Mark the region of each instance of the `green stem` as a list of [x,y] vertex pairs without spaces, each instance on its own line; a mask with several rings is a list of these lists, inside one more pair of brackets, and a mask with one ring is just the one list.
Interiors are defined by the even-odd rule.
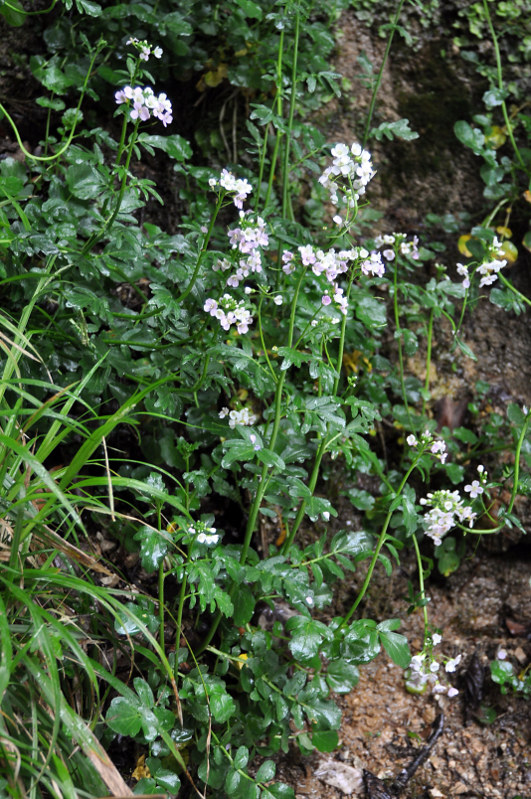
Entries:
[[177,301],[182,302],[186,299],[192,290],[198,278],[201,266],[209,244],[217,217],[225,195],[221,194],[218,199],[207,233],[205,235],[201,249],[193,274],[187,287],[183,293],[178,297]]
[[398,349],[398,355],[400,375],[400,381],[402,397],[407,413],[410,420],[410,412],[405,385],[404,368],[404,363],[402,343],[402,332],[400,324],[400,319],[398,303],[398,259],[395,253],[394,265],[393,290],[393,303],[395,326]]
[[393,38],[405,0],[400,0],[398,7],[391,25],[391,30],[387,42],[383,58],[372,94],[362,143],[362,147],[365,148],[370,134],[370,127],[378,93],[381,83],[384,71],[389,55]]
[[74,137],[78,119],[78,114],[84,98],[95,61],[100,51],[107,44],[101,39],[97,45],[91,60],[82,86],[79,100],[75,110],[74,122],[66,141],[62,147],[52,156],[36,156],[31,153],[25,148],[15,123],[3,105],[0,102],[0,111],[4,114],[10,125],[15,135],[19,148],[29,160],[46,163],[54,160],[60,157],[63,153],[67,151]]
[[290,165],[289,164],[291,140],[296,103],[297,79],[297,66],[300,31],[300,14],[297,6],[295,22],[295,30],[293,50],[293,60],[291,78],[291,86],[289,111],[287,131],[285,139],[285,147],[283,169],[282,200],[282,218],[287,219],[289,210],[289,216],[292,222],[294,218],[292,206],[289,200],[289,194],[288,190]]
[[[283,99],[283,82],[282,78],[283,64],[284,38],[284,28],[280,33],[280,37],[277,62],[277,67],[276,88],[277,92],[276,99],[276,113],[279,120],[282,117]],[[280,148],[280,143],[282,136],[282,131],[277,129],[274,148],[271,160],[267,190],[263,208],[263,212],[265,212],[269,203],[271,196],[274,179],[275,170]]]
[[113,211],[105,221],[100,229],[91,236],[89,238],[81,250],[80,256],[86,256],[96,243],[102,239],[106,232],[110,230],[115,220],[119,213],[127,186],[127,180],[129,172],[129,167],[133,152],[140,120],[137,120],[133,131],[130,136],[129,145],[127,153],[126,161],[123,168],[123,176]]
[[[377,545],[370,563],[368,569],[364,582],[356,599],[349,611],[345,616],[340,624],[339,629],[345,626],[348,622],[361,602],[367,591],[377,562],[381,551],[387,539],[387,531],[393,514],[396,509],[395,501],[393,501],[385,519],[381,532],[378,539]],[[416,467],[419,457],[417,457],[411,465],[404,476],[396,493],[395,500],[401,495],[411,474]]]
[[424,622],[424,633],[423,640],[425,645],[428,636],[429,628],[429,619],[428,615],[425,590],[424,573],[422,562],[422,557],[421,555],[418,540],[413,532],[411,536],[416,555],[419,579],[419,585],[420,593],[423,603],[422,607]]
[[[531,420],[531,411],[528,412],[520,434],[515,451],[515,459],[513,481],[513,486],[506,513],[507,514],[511,513],[515,503],[519,485],[519,476],[521,452],[526,436],[528,427]],[[490,534],[497,533],[505,527],[505,523],[503,522],[493,529],[473,529],[474,534]],[[467,531],[467,529],[462,527],[463,530]]]
[[531,305],[531,300],[524,295],[516,289],[510,281],[499,271],[498,276],[499,280],[520,299],[520,300],[529,305]]
[[158,581],[158,592],[159,614],[159,642],[161,647],[164,649],[165,645],[164,626],[165,622],[164,607],[164,560],[163,558],[159,566]]
[[432,348],[433,332],[434,310],[432,307],[429,315],[427,335],[426,369],[426,375],[424,387],[424,395],[422,405],[422,415],[424,415],[426,407],[427,397],[429,392]]
[[[503,76],[500,51],[497,38],[488,6],[487,0],[483,0],[483,4],[489,29],[494,47],[496,64],[499,93],[503,93],[504,89]],[[527,172],[526,165],[519,150],[513,135],[511,122],[509,117],[505,100],[502,99],[501,106],[507,132],[517,159],[521,168]]]
[[[308,486],[311,495],[313,495],[317,482],[323,457],[329,445],[337,436],[335,436],[331,439],[328,431],[319,444],[315,458]],[[332,392],[332,396],[337,396],[341,372],[345,341],[347,318],[346,313],[342,319],[341,330],[339,340],[338,352],[336,364],[336,375]],[[282,554],[288,552],[293,543],[296,534],[303,519],[307,503],[307,499],[303,497],[299,507],[291,529],[282,547]],[[355,273],[352,268],[346,293],[347,301],[350,297],[351,289]]]

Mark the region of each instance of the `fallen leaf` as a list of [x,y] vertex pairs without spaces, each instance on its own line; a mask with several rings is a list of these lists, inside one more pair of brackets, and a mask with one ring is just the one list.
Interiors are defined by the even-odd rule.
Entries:
[[328,785],[337,788],[343,793],[348,795],[356,792],[359,797],[363,786],[363,777],[362,770],[348,765],[342,762],[330,758],[320,763],[315,773],[317,777]]

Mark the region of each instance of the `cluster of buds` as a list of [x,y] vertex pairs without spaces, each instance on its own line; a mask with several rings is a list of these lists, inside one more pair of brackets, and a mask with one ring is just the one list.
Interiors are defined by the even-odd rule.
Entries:
[[115,99],[117,104],[126,104],[132,107],[130,111],[130,116],[131,120],[147,121],[152,116],[157,118],[162,122],[165,127],[173,121],[172,112],[172,106],[170,101],[165,93],[161,93],[156,96],[150,87],[136,87],[126,86],[122,89],[118,90],[115,94]]

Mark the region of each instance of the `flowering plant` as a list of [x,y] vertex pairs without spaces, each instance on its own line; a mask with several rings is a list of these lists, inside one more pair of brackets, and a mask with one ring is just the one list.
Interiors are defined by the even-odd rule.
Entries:
[[[289,35],[297,54],[310,6],[270,2],[268,14],[255,3],[228,4],[249,55],[261,51],[251,19],[274,25],[275,69],[253,73],[265,95],[250,108],[245,166],[200,165],[201,153],[166,127],[181,122],[145,64],[164,70],[161,47],[130,35],[115,69],[97,63],[106,45],[91,49],[81,98],[111,81],[121,126],[116,139],[104,128],[81,129],[81,106],[71,110],[77,123],[45,141],[45,154],[1,161],[4,288],[8,286],[11,317],[2,316],[2,510],[6,535],[11,538],[8,614],[19,609],[0,630],[2,649],[30,607],[44,641],[42,660],[55,681],[28,715],[17,693],[22,725],[5,716],[10,735],[25,735],[21,751],[33,749],[33,720],[61,696],[61,716],[93,755],[94,745],[61,692],[71,673],[58,674],[56,662],[62,635],[96,687],[106,679],[113,695],[101,694],[106,738],[133,738],[148,754],[137,792],[179,791],[180,782],[245,799],[293,796],[289,788],[273,784],[277,751],[329,751],[337,745],[340,713],[333,696],[353,690],[362,667],[384,650],[407,674],[409,689],[431,688],[443,701],[457,691],[447,683],[461,656],[445,659],[444,671],[432,654],[440,635],[430,630],[426,583],[434,556],[443,575],[456,568],[467,538],[519,523],[513,511],[529,458],[529,413],[514,403],[494,431],[483,431],[479,406],[469,428],[438,425],[434,409],[432,357],[440,320],[450,324],[455,352],[468,354],[459,332],[469,292],[504,279],[500,241],[485,227],[468,273],[471,285],[452,280],[452,264],[423,269],[437,253],[415,235],[375,227],[366,207],[376,173],[366,140],[326,145],[322,134],[297,117],[297,105],[335,76],[305,73],[303,93],[291,50],[292,72],[285,71]],[[31,584],[42,595],[33,560],[37,556],[97,575],[103,585],[84,586],[78,616],[91,625],[97,608],[121,669],[93,663],[53,614],[21,601],[21,586]],[[424,614],[424,647],[412,658],[398,619],[373,619],[360,612],[376,569],[390,572],[406,546],[418,562],[418,603]],[[164,225],[149,200],[169,203],[135,161],[146,153],[165,163],[181,218]],[[156,24],[175,55],[190,32],[177,10],[165,16],[133,3],[129,11],[143,31]],[[332,604],[334,584],[364,561],[368,562],[351,605],[325,625],[321,616]],[[62,613],[80,584],[53,567]],[[491,457],[510,441],[514,457],[503,469]],[[121,659],[130,645],[138,672],[131,682]],[[68,774],[61,759],[43,791]],[[68,540],[76,535],[96,548],[91,556]],[[229,73],[212,64],[202,83]],[[423,353],[424,369],[414,373],[408,361]],[[58,73],[39,65],[44,86]],[[266,760],[254,771],[247,767],[257,752]],[[44,674],[40,655],[31,663],[35,676]],[[217,23],[201,16],[204,37]],[[509,490],[505,504],[494,500],[497,489]],[[29,652],[25,624],[18,651]],[[111,5],[106,22],[126,13]],[[144,122],[163,122],[154,135]],[[406,119],[393,130],[411,133]],[[58,739],[54,717],[49,740]]]

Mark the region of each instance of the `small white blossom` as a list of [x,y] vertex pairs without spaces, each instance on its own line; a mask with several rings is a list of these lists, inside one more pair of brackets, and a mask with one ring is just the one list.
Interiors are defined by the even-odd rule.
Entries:
[[461,661],[463,655],[458,655],[457,657],[448,660],[445,665],[445,672],[450,673],[455,672],[457,667]]
[[470,493],[470,499],[474,499],[484,493],[484,488],[480,484],[478,480],[474,480],[471,484],[465,486],[464,488],[465,492]]
[[413,447],[417,446],[418,444],[417,438],[412,434],[410,434],[406,439],[406,444],[407,442],[408,446]]
[[504,660],[506,659],[508,654],[506,650],[502,648],[500,648],[497,653],[497,659],[500,660]]
[[[211,545],[212,544],[216,544],[219,540],[219,535],[215,534],[209,534],[202,532],[196,536],[196,541],[201,544]],[[210,528],[213,529],[215,528]]]

